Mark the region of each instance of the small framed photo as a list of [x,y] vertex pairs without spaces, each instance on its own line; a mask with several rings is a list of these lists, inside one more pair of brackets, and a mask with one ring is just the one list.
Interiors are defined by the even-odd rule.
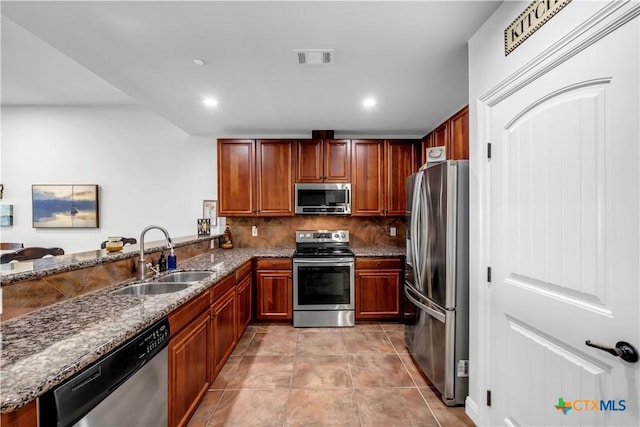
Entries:
[[208,218],[202,218],[204,219],[199,219],[197,220],[198,226],[198,236],[206,236],[210,235],[210,219]]
[[217,200],[203,200],[203,213],[202,218],[208,218],[210,221],[210,226],[217,226]]
[[99,189],[98,185],[32,185],[33,224],[33,228],[99,228],[99,218],[98,201]]
[[5,227],[13,225],[13,204],[0,204],[0,227]]

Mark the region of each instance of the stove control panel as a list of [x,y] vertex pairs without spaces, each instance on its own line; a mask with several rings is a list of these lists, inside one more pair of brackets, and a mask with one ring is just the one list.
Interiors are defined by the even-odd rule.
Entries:
[[348,230],[301,230],[296,232],[296,243],[349,243],[349,234]]

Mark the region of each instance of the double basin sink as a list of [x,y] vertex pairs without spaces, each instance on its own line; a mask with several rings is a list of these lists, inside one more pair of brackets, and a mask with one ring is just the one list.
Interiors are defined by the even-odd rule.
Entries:
[[216,272],[208,271],[182,271],[180,272],[174,272],[153,280],[154,281],[130,285],[112,292],[112,294],[145,295],[153,295],[177,292],[186,289],[194,284],[211,277]]

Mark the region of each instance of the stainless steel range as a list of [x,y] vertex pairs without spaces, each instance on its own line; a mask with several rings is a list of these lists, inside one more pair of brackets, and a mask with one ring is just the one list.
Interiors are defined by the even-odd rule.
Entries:
[[345,230],[311,230],[296,231],[296,250],[293,257],[293,320],[294,327],[351,327],[355,325],[355,310],[354,273],[355,257],[349,246],[349,232]]

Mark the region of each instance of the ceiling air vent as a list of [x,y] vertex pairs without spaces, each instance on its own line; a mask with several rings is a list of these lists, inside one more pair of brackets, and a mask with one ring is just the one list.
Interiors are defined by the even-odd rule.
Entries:
[[334,49],[308,49],[306,50],[294,50],[293,52],[297,55],[298,63],[302,65],[323,64],[331,64],[334,60]]

